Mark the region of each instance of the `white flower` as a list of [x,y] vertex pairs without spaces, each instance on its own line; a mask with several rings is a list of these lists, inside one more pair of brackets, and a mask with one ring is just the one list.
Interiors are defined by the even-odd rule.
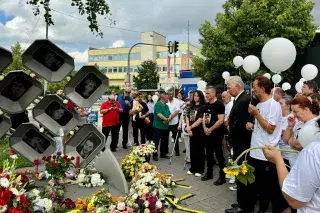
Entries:
[[43,127],[39,129],[39,132],[42,133],[44,132],[44,128]]
[[145,207],[149,208],[147,207],[149,207],[149,202],[147,201],[144,202]]
[[40,192],[39,190],[35,189],[34,189],[30,191],[32,192],[31,193],[36,196],[39,196]]
[[82,173],[79,174],[77,180],[78,178],[78,182],[82,183],[83,181],[84,183],[86,175]]
[[67,81],[70,81],[71,79],[70,75],[69,77],[68,75],[66,78]]
[[30,73],[30,77],[33,78],[36,76],[34,73]]
[[10,158],[13,159],[17,159],[18,157],[15,153],[14,155],[10,155]]
[[70,135],[74,135],[74,131],[70,131],[69,133]]
[[63,101],[63,104],[67,104],[68,102],[67,98],[66,100],[65,98]]
[[0,213],[5,213],[7,210],[7,205],[3,205],[5,206],[0,206]]
[[156,203],[156,208],[158,209],[162,208],[162,202],[158,200]]
[[[1,82],[4,78],[4,75],[0,75],[0,80]],[[0,212],[1,212],[1,211],[0,210]]]
[[153,179],[151,182],[150,180],[150,184],[153,184],[151,185],[155,184],[155,182]]
[[9,180],[6,178],[1,178],[0,181],[0,185],[5,188],[8,188],[10,184]]
[[134,193],[136,194],[132,195],[132,199],[135,200],[138,198],[138,194]]
[[46,198],[43,199],[44,203],[44,207],[47,212],[49,212],[52,208],[52,201],[50,199]]
[[130,188],[130,193],[134,193],[136,191],[132,188]]
[[121,211],[125,210],[126,207],[124,202],[119,202],[117,205],[117,209]]

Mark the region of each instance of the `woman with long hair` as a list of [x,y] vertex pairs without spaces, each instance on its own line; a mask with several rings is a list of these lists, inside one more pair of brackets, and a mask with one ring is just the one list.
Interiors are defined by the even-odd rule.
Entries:
[[193,95],[190,107],[188,111],[186,122],[186,131],[190,137],[190,149],[191,167],[187,173],[188,175],[194,174],[198,177],[201,177],[202,173],[204,173],[205,155],[205,146],[204,133],[202,125],[202,121],[204,110],[205,104],[205,100],[204,95],[202,91],[196,90]]
[[[317,118],[319,115],[319,104],[317,101],[310,98],[305,97],[305,96],[300,95],[293,99],[293,100],[291,104],[292,111],[294,115],[295,116],[289,116],[288,119],[288,126],[286,130],[284,132],[282,137],[284,142],[288,144],[294,149],[301,151],[302,149],[298,136],[300,129],[306,126],[317,126],[317,121],[316,123]],[[290,163],[291,167],[293,165],[296,159],[295,157]]]

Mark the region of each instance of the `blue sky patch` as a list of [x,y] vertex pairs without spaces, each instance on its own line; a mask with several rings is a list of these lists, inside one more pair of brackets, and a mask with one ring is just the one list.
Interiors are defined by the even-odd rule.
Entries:
[[0,10],[0,22],[4,24],[8,21],[12,20],[15,16],[10,15],[6,14],[5,13],[3,10]]

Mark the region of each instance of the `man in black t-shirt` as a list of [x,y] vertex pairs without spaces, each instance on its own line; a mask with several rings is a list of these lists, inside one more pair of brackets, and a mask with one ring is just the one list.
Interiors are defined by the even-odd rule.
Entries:
[[139,145],[138,135],[138,131],[140,130],[141,144],[145,144],[146,138],[147,126],[145,122],[145,118],[149,115],[149,110],[147,104],[141,100],[139,95],[137,92],[135,99],[136,102],[137,100],[142,107],[140,111],[136,110],[131,110],[130,115],[133,116],[135,115],[135,119],[132,119],[133,134],[134,140],[134,145]]
[[213,178],[213,173],[214,151],[219,164],[220,172],[219,179],[213,183],[215,185],[221,185],[226,182],[225,177],[223,170],[225,166],[225,160],[223,155],[222,144],[224,133],[224,125],[223,127],[224,119],[224,113],[225,109],[224,105],[221,101],[217,99],[216,95],[216,91],[214,87],[206,87],[206,97],[208,101],[205,107],[203,118],[203,127],[205,135],[205,141],[207,168],[207,173],[200,179],[205,181]]

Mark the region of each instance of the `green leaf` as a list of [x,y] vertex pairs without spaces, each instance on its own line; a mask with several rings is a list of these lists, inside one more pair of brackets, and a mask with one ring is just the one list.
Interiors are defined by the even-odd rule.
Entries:
[[239,172],[238,176],[235,177],[237,178],[239,182],[244,183],[242,184],[247,185],[248,181],[246,175],[244,175],[240,173]]

